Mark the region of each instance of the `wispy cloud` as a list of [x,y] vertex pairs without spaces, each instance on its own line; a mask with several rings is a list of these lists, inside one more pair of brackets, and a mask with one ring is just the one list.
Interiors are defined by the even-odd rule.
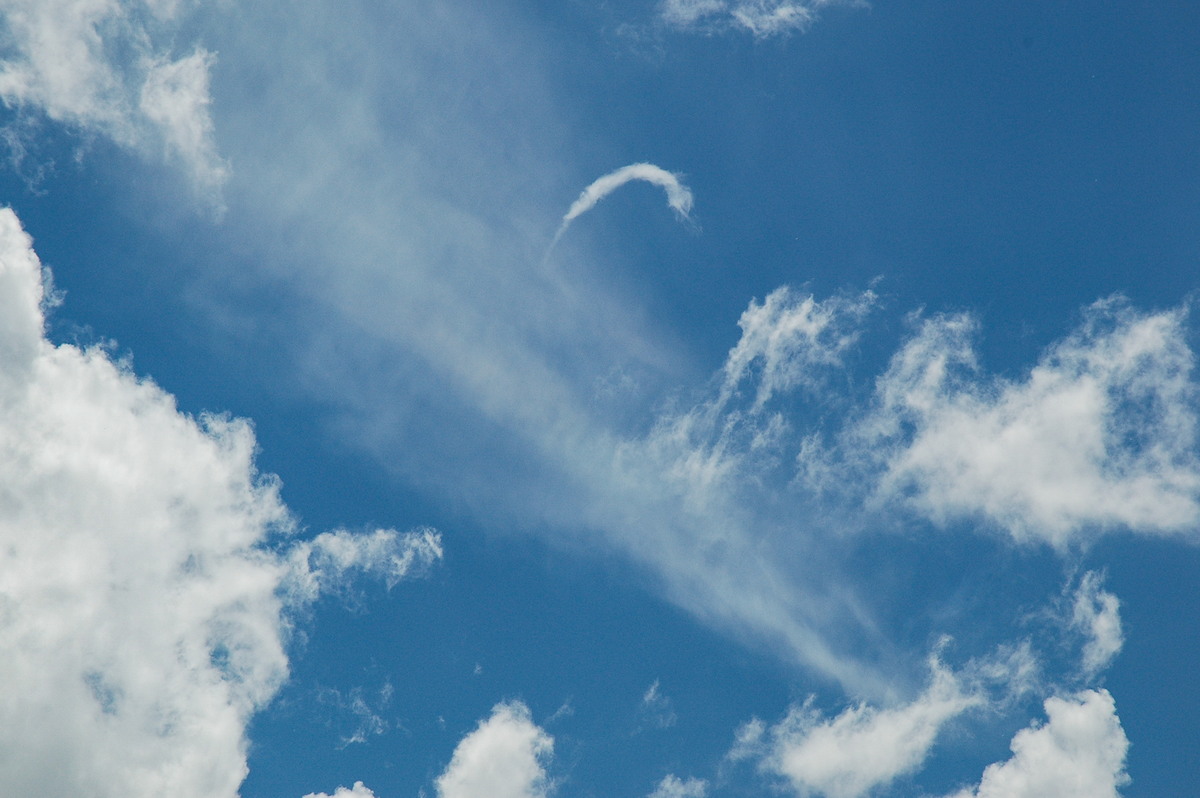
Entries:
[[705,798],[708,794],[708,784],[704,779],[692,778],[683,780],[673,774],[667,774],[647,798]]
[[289,674],[286,644],[296,613],[351,568],[393,580],[441,555],[435,532],[384,533],[358,538],[341,531],[308,543],[290,540],[296,525],[279,497],[279,481],[254,468],[255,439],[248,422],[221,416],[189,417],[178,412],[173,397],[111,359],[104,349],[51,344],[42,333],[42,270],[12,210],[0,212],[0,485],[0,542],[8,561],[0,576],[0,647],[21,655],[0,659],[0,748],[9,753],[0,762],[0,783],[15,794],[102,795],[170,794],[182,798],[233,798],[246,774],[246,726],[253,714],[271,700]]
[[644,721],[657,728],[667,728],[673,726],[678,721],[670,698],[662,693],[659,680],[655,680],[643,695],[639,710],[640,715]]
[[180,58],[171,53],[182,12],[178,2],[124,2],[120,0],[9,0],[0,6],[0,24],[5,34],[0,56],[0,97],[7,106],[39,114],[88,134],[104,136],[120,145],[145,152],[160,146],[167,158],[182,165],[194,185],[208,200],[219,201],[219,190],[228,177],[229,167],[216,151],[210,114],[209,73],[215,56],[199,46]]
[[401,534],[391,529],[378,529],[369,534],[340,530],[322,533],[311,540],[298,542],[292,546],[289,556],[290,573],[284,586],[290,599],[302,604],[312,602],[322,593],[345,591],[359,575],[367,575],[382,579],[390,588],[409,575],[423,572],[443,555],[441,536],[436,530],[426,528]]
[[1106,690],[1088,690],[1073,696],[1048,698],[1044,703],[1047,721],[1044,725],[1033,725],[1016,733],[1011,744],[1013,755],[1009,760],[987,766],[979,785],[956,793],[950,798],[1035,798],[1039,796],[1055,796],[1059,798],[1118,798],[1118,788],[1130,781],[1125,772],[1125,759],[1129,744],[1116,713],[1114,700]]
[[642,162],[624,166],[597,179],[583,190],[564,216],[554,239],[555,244],[560,240],[575,219],[594,208],[600,201],[621,187],[633,181],[644,181],[660,187],[666,192],[669,207],[683,220],[688,219],[693,203],[693,194],[681,181],[679,175],[667,171],[656,165]]
[[[492,40],[510,34],[503,26],[465,25],[474,12],[450,3],[427,15],[421,2],[398,9],[407,43],[401,56],[415,88],[369,85],[352,90],[305,65],[308,53],[274,52],[253,109],[231,102],[234,129],[254,129],[237,115],[260,118],[264,101],[281,120],[282,137],[229,136],[240,171],[228,191],[238,210],[229,223],[244,228],[244,245],[327,314],[312,346],[294,355],[305,368],[306,388],[339,410],[336,432],[418,486],[485,514],[491,526],[553,529],[556,544],[569,546],[585,536],[648,567],[666,597],[708,622],[767,645],[831,678],[877,692],[883,680],[841,655],[821,631],[858,626],[818,587],[788,567],[808,549],[802,532],[792,536],[782,558],[763,538],[782,534],[778,524],[759,526],[755,508],[740,506],[737,490],[753,481],[722,468],[773,455],[770,428],[748,423],[737,430],[761,442],[751,455],[713,449],[719,436],[703,417],[713,397],[653,420],[683,375],[687,385],[703,384],[711,371],[695,367],[685,346],[610,287],[603,253],[581,250],[570,269],[547,274],[538,258],[545,222],[561,214],[546,202],[563,179],[546,177],[554,158],[495,159],[495,146],[526,154],[554,125],[539,123],[546,107],[528,102],[538,83],[516,62],[502,73],[460,53],[536,53],[536,42]],[[253,31],[287,30],[286,40],[327,48],[330,35],[350,57],[367,23],[351,15],[295,17],[268,4],[256,6]],[[595,183],[566,214],[569,222],[622,184],[650,178],[679,213],[690,212],[690,193],[677,177],[657,167],[635,165]],[[597,406],[596,378],[616,369],[640,375],[635,424],[627,427]],[[416,125],[410,119],[441,118],[449,107],[431,99],[465,85],[487,87],[465,110],[497,104],[518,126],[490,124],[488,114],[469,114],[454,124]],[[771,361],[776,391],[798,376],[803,345],[780,344],[746,357],[748,368],[738,388],[751,392],[757,363]],[[370,111],[377,92],[411,111],[387,126]],[[357,75],[393,75],[364,52]],[[223,46],[223,64],[255,48]],[[263,239],[287,241],[285,253],[260,249]],[[831,326],[812,353],[837,345]],[[704,461],[728,476],[707,482]],[[306,109],[314,104],[332,110],[315,118]],[[473,32],[469,49],[460,40],[464,29]],[[377,356],[388,368],[365,367]],[[786,316],[792,299],[777,306]]]
[[723,370],[722,400],[726,401],[747,378],[752,367],[757,367],[753,411],[760,411],[775,394],[803,385],[811,390],[817,388],[830,368],[842,365],[847,350],[862,336],[864,318],[875,306],[876,296],[871,290],[858,295],[836,296],[824,301],[786,286],[775,290],[760,303],[752,300],[737,323],[743,332],[736,346],[728,354]]
[[1072,625],[1087,637],[1082,654],[1082,665],[1085,677],[1091,679],[1107,668],[1123,647],[1124,639],[1119,611],[1120,603],[1116,596],[1102,588],[1103,576],[1090,570],[1081,579],[1075,594],[1071,619]]
[[711,33],[726,30],[740,30],[761,38],[803,31],[815,21],[821,8],[838,3],[860,5],[862,0],[662,0],[659,9],[659,18],[664,24],[681,30]]
[[484,720],[457,745],[449,765],[436,782],[438,798],[543,798],[549,793],[550,783],[545,768],[553,753],[553,739],[531,720],[529,710],[523,703],[515,701],[496,705],[490,717]]

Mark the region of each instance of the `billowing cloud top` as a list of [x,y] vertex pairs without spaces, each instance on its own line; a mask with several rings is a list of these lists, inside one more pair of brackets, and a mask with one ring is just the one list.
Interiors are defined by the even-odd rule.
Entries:
[[545,798],[551,786],[544,767],[553,752],[553,739],[532,721],[527,707],[521,702],[496,704],[490,717],[483,721],[459,743],[446,770],[436,781],[438,798]]
[[14,213],[0,209],[0,544],[6,563],[0,571],[0,647],[12,655],[0,659],[0,749],[0,782],[11,795],[86,795],[101,798],[166,795],[182,798],[233,798],[247,772],[245,726],[251,715],[273,697],[289,673],[285,647],[292,611],[339,585],[355,570],[378,574],[390,583],[441,557],[440,539],[431,529],[402,535],[388,529],[365,535],[331,531],[310,541],[290,542],[294,522],[280,498],[278,481],[254,469],[255,438],[247,422],[211,414],[197,420],[179,413],[171,396],[112,361],[103,349],[50,344],[43,336],[42,270]]

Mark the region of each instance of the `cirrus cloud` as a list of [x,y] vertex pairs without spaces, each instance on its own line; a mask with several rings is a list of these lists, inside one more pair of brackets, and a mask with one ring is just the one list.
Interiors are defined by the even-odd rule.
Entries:
[[5,0],[0,6],[0,98],[8,108],[37,113],[87,134],[104,136],[121,146],[144,152],[160,147],[167,159],[179,163],[202,195],[215,202],[230,171],[216,149],[210,112],[209,76],[215,55],[198,46],[182,58],[172,54],[171,39],[176,35],[181,16],[180,2],[117,0]]

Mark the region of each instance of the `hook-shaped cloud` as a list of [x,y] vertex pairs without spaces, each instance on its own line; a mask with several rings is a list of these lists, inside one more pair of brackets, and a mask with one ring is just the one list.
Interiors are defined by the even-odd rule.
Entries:
[[561,237],[574,219],[590,210],[608,195],[631,181],[640,180],[659,186],[666,192],[669,207],[682,219],[688,219],[693,202],[692,193],[680,180],[678,175],[667,171],[656,165],[642,162],[625,166],[599,178],[585,188],[564,216],[555,241]]

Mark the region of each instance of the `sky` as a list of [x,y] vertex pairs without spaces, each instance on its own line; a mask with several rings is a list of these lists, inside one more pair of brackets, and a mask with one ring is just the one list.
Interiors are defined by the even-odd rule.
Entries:
[[68,798],[722,798],[726,796],[1008,798],[1188,795],[1199,781],[1200,700],[1193,685],[1200,644],[1200,327],[1194,306],[1200,283],[1200,9],[1190,4],[808,0],[407,1],[0,0],[0,746],[0,793]]

